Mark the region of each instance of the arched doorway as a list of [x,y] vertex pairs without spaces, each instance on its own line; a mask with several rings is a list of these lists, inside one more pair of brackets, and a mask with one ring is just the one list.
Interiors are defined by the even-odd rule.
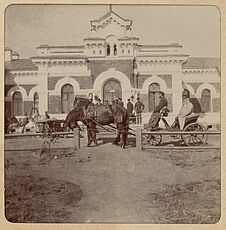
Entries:
[[13,95],[13,115],[16,116],[21,116],[23,112],[22,110],[23,110],[22,106],[23,106],[22,94],[19,92],[15,92]]
[[113,78],[108,80],[104,83],[103,90],[103,101],[104,103],[107,99],[110,104],[111,104],[115,97],[122,98],[122,90],[120,82],[116,79]]
[[201,94],[201,104],[202,112],[207,113],[207,112],[211,112],[211,93],[209,89],[203,89],[202,93]]
[[34,103],[33,106],[34,108],[39,109],[39,95],[36,91],[34,95],[33,102]]
[[69,113],[73,108],[74,95],[74,91],[73,86],[69,84],[66,84],[62,87],[61,92],[61,105],[62,113]]
[[159,102],[158,92],[160,91],[160,85],[157,83],[152,83],[151,85],[150,83],[149,90],[149,110],[151,113],[158,104]]

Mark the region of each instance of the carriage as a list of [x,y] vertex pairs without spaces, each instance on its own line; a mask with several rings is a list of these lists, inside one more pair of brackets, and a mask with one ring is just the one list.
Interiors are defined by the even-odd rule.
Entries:
[[[190,146],[199,146],[207,144],[208,134],[204,132],[207,130],[203,125],[197,122],[200,115],[196,114],[191,116],[189,116],[185,119],[185,123],[182,131],[177,130],[179,127],[177,126],[173,128],[168,123],[165,118],[166,117],[168,116],[168,109],[161,111],[159,118],[159,121],[162,120],[164,124],[165,128],[161,128],[159,127],[151,129],[151,130],[146,127],[147,132],[145,132],[142,136],[142,144],[144,145],[153,146],[157,146],[161,144],[162,140],[163,133],[168,134],[164,132],[169,132],[169,136],[175,139],[181,138],[185,145]],[[178,135],[180,132],[180,136]]]

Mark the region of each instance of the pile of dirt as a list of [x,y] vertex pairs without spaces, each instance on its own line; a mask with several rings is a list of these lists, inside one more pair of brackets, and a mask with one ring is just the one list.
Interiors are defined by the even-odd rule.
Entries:
[[159,191],[149,193],[145,200],[148,201],[152,208],[154,208],[156,214],[154,223],[175,224],[213,224],[219,221],[220,217],[220,180],[207,180],[203,182],[192,183],[188,183],[183,185],[174,185],[162,187]]
[[16,223],[20,222],[21,223],[41,223],[66,222],[70,222],[71,213],[70,208],[79,206],[79,201],[83,198],[83,193],[80,187],[72,183],[57,180],[48,178],[41,178],[37,175],[22,176],[16,175],[8,177],[5,181],[5,214],[8,221]]

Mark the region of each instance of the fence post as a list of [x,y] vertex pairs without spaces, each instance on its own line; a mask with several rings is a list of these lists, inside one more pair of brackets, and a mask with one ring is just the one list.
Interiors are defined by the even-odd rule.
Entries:
[[142,130],[139,126],[136,130],[136,149],[138,150],[142,150],[143,149],[142,146]]
[[80,149],[80,131],[78,127],[77,127],[75,128],[74,129],[74,149],[76,150]]

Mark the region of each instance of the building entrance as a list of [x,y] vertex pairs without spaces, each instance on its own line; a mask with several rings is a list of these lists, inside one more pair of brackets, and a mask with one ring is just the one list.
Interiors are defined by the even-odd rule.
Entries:
[[104,103],[107,99],[109,103],[112,104],[112,103],[115,98],[115,97],[122,98],[122,90],[121,85],[119,81],[113,78],[108,80],[104,83],[103,90],[103,101]]

